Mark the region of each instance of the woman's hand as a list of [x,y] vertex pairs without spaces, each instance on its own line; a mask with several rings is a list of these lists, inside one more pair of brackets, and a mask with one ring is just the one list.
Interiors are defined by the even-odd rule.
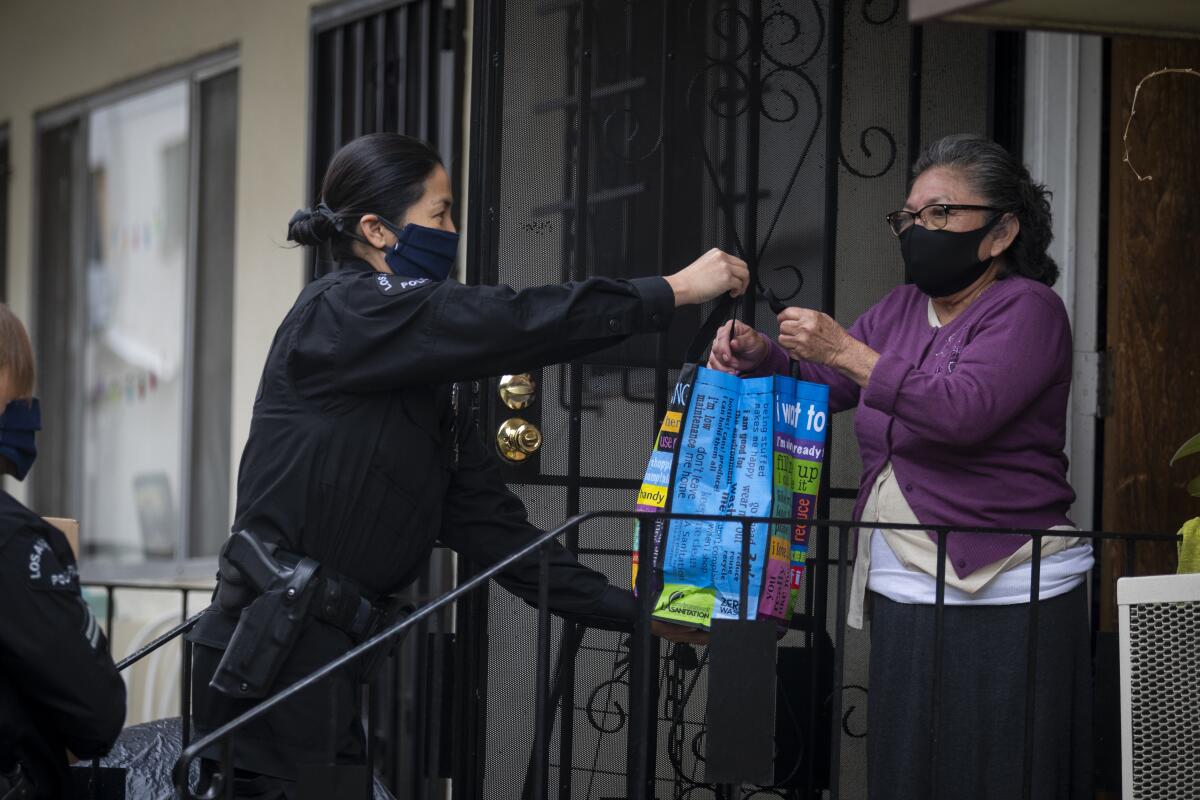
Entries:
[[674,292],[676,306],[702,303],[727,293],[737,297],[745,292],[750,277],[746,263],[741,259],[714,248],[677,273],[664,277]]
[[821,312],[809,309],[789,307],[778,315],[780,326],[779,343],[793,358],[830,366],[849,377],[861,386],[866,386],[875,365],[879,358],[879,354],[866,345],[854,338],[832,318]]
[[760,366],[766,358],[770,351],[769,343],[763,335],[744,323],[731,320],[719,329],[713,341],[707,366],[712,369],[731,374],[738,374],[752,371]]
[[851,338],[844,328],[826,314],[814,310],[796,307],[788,307],[778,315],[780,326],[779,343],[795,358],[819,364],[832,365],[836,358],[848,348]]

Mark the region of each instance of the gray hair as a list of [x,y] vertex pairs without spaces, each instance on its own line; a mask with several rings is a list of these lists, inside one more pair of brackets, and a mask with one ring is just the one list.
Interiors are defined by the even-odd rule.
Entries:
[[1047,251],[1053,236],[1050,203],[1051,192],[1043,185],[1033,181],[1026,166],[1001,146],[990,139],[970,134],[954,134],[942,138],[928,145],[919,156],[913,168],[913,179],[932,167],[944,167],[959,170],[987,204],[1016,216],[1020,224],[1019,233],[1006,251],[1002,277],[1012,274],[1018,274],[1051,286],[1058,280],[1059,268]]

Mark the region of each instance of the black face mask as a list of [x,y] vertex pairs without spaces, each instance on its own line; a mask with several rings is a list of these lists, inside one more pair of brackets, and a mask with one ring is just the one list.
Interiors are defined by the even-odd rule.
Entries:
[[41,429],[40,406],[37,398],[13,400],[0,413],[0,455],[8,459],[12,464],[14,477],[18,480],[24,480],[36,458],[37,452],[35,439],[36,433]]
[[978,249],[980,244],[1002,215],[998,214],[979,229],[965,232],[927,229],[915,223],[899,236],[907,278],[924,293],[935,298],[945,297],[959,292],[975,283],[989,267],[993,259],[978,260]]

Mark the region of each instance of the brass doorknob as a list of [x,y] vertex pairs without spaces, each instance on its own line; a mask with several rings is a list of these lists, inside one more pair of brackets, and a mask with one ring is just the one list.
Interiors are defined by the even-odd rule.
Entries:
[[525,460],[540,448],[542,440],[541,434],[536,426],[522,419],[513,417],[507,420],[502,424],[497,434],[497,445],[501,455],[509,461],[520,462]]
[[499,394],[502,401],[509,409],[520,410],[529,406],[535,398],[536,384],[531,374],[524,373],[522,374],[506,375],[502,376],[499,382]]

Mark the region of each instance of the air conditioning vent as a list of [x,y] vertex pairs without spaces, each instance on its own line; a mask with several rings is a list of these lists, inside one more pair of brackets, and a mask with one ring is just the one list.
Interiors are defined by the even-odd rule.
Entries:
[[1118,583],[1120,622],[1123,775],[1124,797],[1133,800],[1195,800],[1200,797],[1200,575],[1123,578]]

